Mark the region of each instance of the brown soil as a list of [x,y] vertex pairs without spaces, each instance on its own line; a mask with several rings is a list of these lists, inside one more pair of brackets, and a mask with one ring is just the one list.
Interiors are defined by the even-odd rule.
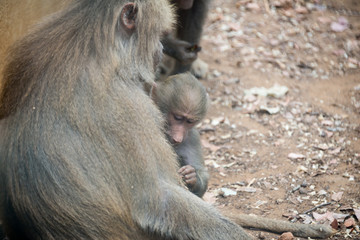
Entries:
[[[207,118],[199,127],[202,134],[202,140],[207,143],[204,148],[205,160],[211,174],[209,190],[205,196],[206,200],[219,207],[239,213],[249,213],[283,220],[288,218],[302,222],[300,214],[322,203],[331,202],[330,205],[316,209],[317,213],[333,212],[346,213],[339,208],[346,206],[351,209],[360,209],[360,110],[359,106],[360,96],[360,49],[359,37],[360,31],[360,5],[355,1],[330,1],[327,9],[322,9],[322,2],[316,1],[291,1],[289,6],[274,7],[275,1],[215,0],[205,27],[200,58],[209,64],[209,72],[206,78],[201,81],[208,89],[212,102],[212,106]],[[257,96],[251,101],[244,97],[244,90],[256,87],[272,87],[275,83],[289,88],[288,94],[278,99],[269,97],[261,98]],[[351,232],[350,236],[359,240],[359,223],[346,229],[339,220],[339,232],[331,239],[344,239],[346,233]],[[341,32],[334,32],[330,27],[331,22],[335,21],[342,15],[349,21],[349,27]],[[280,112],[271,115],[258,109],[264,103],[272,107],[280,107]],[[222,197],[218,190],[223,187],[238,191],[236,196]],[[332,193],[344,192],[340,201],[332,201]],[[304,159],[291,159],[287,156],[291,153],[304,154]],[[253,193],[239,190],[241,186],[250,186],[257,190]],[[261,233],[261,237],[278,239],[276,234]],[[307,7],[307,13],[300,13],[295,11],[298,6]],[[291,191],[304,182],[306,186],[301,190]],[[348,56],[334,54],[338,49],[343,50]],[[251,3],[256,3],[259,9],[251,9]],[[254,236],[258,236],[259,232],[249,231]],[[354,61],[356,65],[351,65],[348,61]],[[221,121],[214,124],[213,119]],[[269,8],[264,7],[267,2]]]

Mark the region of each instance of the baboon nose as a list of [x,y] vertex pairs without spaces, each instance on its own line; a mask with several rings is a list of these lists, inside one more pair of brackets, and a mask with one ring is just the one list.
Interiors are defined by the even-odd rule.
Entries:
[[183,139],[184,138],[180,136],[177,136],[173,137],[173,142],[176,144],[182,143]]

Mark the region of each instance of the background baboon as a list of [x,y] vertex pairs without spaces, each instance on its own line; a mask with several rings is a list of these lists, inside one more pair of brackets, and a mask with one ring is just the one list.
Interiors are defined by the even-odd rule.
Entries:
[[185,182],[190,191],[200,197],[203,196],[207,188],[209,175],[204,163],[199,133],[194,126],[202,120],[206,113],[208,108],[208,99],[206,91],[202,85],[194,76],[189,73],[180,74],[171,76],[165,80],[157,82],[155,90],[155,101],[163,114],[166,122],[166,134],[176,153],[181,167],[178,172],[182,175]]
[[175,154],[163,134],[161,114],[142,87],[144,82],[152,83],[154,76],[154,68],[160,59],[161,50],[160,39],[161,33],[168,30],[172,21],[171,9],[166,0],[149,1],[145,0],[126,1],[114,0],[79,0],[63,12],[50,19],[17,44],[11,52],[11,58],[5,67],[3,88],[0,97],[0,181],[1,189],[0,218],[10,239],[250,239],[243,229],[223,216],[199,198],[184,188],[181,179],[177,173],[178,167]]
[[183,73],[190,70],[192,62],[197,58],[197,53],[200,49],[199,45],[203,27],[211,0],[171,0],[170,2],[174,3],[177,8],[176,14],[177,18],[177,23],[175,33],[166,35],[162,42],[164,46],[164,53],[174,58],[175,60],[175,65],[172,70],[171,74]]

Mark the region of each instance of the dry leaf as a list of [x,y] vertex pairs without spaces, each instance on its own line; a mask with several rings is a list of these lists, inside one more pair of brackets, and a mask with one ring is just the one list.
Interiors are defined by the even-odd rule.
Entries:
[[210,151],[214,152],[218,151],[221,147],[214,145],[205,140],[201,140],[202,145],[204,148],[208,148]]
[[329,151],[330,154],[339,154],[341,151],[341,147],[338,147],[334,149]]
[[337,202],[341,200],[343,193],[344,192],[337,192],[339,193],[334,193],[331,197],[331,198],[333,201],[337,201]]
[[205,165],[207,166],[211,166],[215,168],[219,168],[221,166],[218,164],[213,160],[205,160]]
[[345,218],[349,216],[349,214],[344,214],[336,213],[332,213],[333,217],[339,221],[340,222],[344,221]]
[[317,212],[313,212],[313,216],[315,220],[315,221],[319,222],[320,221],[324,221],[328,220],[332,222],[333,222],[335,218],[333,217],[333,213],[331,212],[327,212],[324,214],[318,214]]
[[249,2],[251,3],[246,4],[246,9],[256,12],[259,12],[261,10],[259,5],[257,3],[253,3]]
[[349,205],[343,205],[345,206],[341,206],[339,209],[340,211],[344,211],[353,210],[353,209],[354,208]]
[[328,145],[324,144],[320,144],[320,145],[314,147],[317,149],[324,151],[328,149],[329,149]]
[[243,192],[254,193],[258,190],[256,188],[250,187],[238,187],[237,190],[238,191]]
[[308,172],[308,168],[307,168],[303,166],[298,166],[296,170],[297,173],[302,172]]
[[321,16],[323,17],[318,17],[318,21],[323,24],[329,24],[331,22],[331,18],[327,17],[325,17]]
[[296,7],[295,11],[300,14],[307,14],[308,12],[307,8],[302,6],[297,6],[299,7]]
[[334,229],[337,230],[339,227],[338,221],[335,219],[331,222],[330,226]]
[[204,194],[203,199],[204,201],[209,203],[213,205],[214,204],[216,203],[216,194],[214,192],[210,192],[208,191]]
[[320,123],[324,126],[333,126],[333,121],[329,120],[324,120]]

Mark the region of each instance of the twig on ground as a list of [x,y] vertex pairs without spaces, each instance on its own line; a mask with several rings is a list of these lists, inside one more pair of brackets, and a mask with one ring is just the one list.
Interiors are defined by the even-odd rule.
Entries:
[[304,212],[303,214],[307,214],[319,208],[330,205],[331,204],[333,203],[331,202],[326,202],[328,203],[321,204],[310,209]]

